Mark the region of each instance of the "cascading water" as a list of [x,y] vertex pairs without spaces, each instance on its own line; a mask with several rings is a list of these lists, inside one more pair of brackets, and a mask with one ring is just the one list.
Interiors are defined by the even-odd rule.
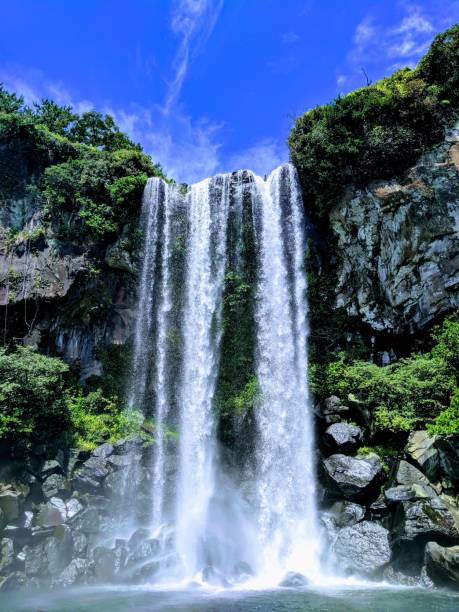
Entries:
[[[158,560],[157,581],[197,580],[235,583],[252,573],[259,582],[275,586],[288,571],[300,572],[312,579],[318,575],[319,541],[315,502],[313,439],[307,381],[307,358],[306,285],[303,263],[305,249],[303,209],[295,169],[287,164],[274,171],[266,181],[248,172],[219,175],[185,189],[156,178],[149,180],[145,189],[143,221],[145,241],[129,408],[140,408],[154,421],[155,437],[151,465],[150,515],[140,512],[130,524],[147,524],[154,536],[167,543]],[[224,396],[219,379],[220,357],[228,330],[223,306],[227,281],[238,277],[249,258],[254,271],[254,305],[241,316],[253,320],[253,373],[259,389],[253,410],[255,426],[244,458],[220,443],[217,392]]]
[[303,573],[310,577],[317,575],[319,547],[318,528],[315,507],[315,480],[313,459],[313,437],[307,379],[307,360],[306,285],[303,263],[305,249],[302,204],[294,168],[289,165],[275,169],[266,181],[256,178],[258,206],[255,210],[261,221],[255,225],[259,228],[260,260],[256,315],[257,331],[257,372],[261,393],[261,400],[255,415],[258,426],[257,465],[258,469],[256,483],[259,502],[259,522],[263,573],[275,581],[281,579],[285,569]]

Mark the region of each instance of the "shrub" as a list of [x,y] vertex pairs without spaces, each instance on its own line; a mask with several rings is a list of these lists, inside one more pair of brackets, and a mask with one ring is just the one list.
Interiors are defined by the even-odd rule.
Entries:
[[312,109],[297,119],[289,137],[291,158],[298,170],[304,193],[306,205],[322,220],[326,219],[329,211],[348,184],[362,185],[375,178],[383,178],[400,174],[428,147],[442,140],[445,125],[450,122],[457,111],[459,75],[459,26],[455,26],[435,39],[430,50],[415,70],[405,69],[395,72],[392,76],[338,98],[333,103]]
[[[322,376],[323,386],[321,390],[324,396],[335,393],[347,400],[361,402],[373,412],[376,429],[383,431],[400,432],[407,431],[434,423],[437,428],[443,428],[443,433],[455,431],[454,416],[457,405],[450,399],[458,384],[459,323],[453,319],[449,319],[440,327],[435,328],[432,335],[435,343],[432,350],[421,355],[413,355],[388,366],[382,367],[365,361],[351,360],[343,353],[338,354],[335,360],[328,364]],[[449,426],[445,410],[451,419]]]
[[4,348],[0,348],[0,438],[14,444],[22,441],[27,443],[46,442],[54,440],[71,425],[69,415],[64,398],[64,376],[69,368],[62,360],[45,356],[28,347],[20,347],[10,353]]
[[450,406],[438,414],[433,423],[427,425],[428,431],[433,434],[459,434],[459,387],[456,387],[451,398]]
[[140,435],[147,440],[152,437],[143,432],[144,415],[140,412],[135,410],[129,411],[122,410],[116,396],[106,398],[100,388],[85,394],[83,389],[69,389],[66,393],[66,404],[69,412],[71,425],[70,436],[70,442],[77,447],[90,450],[94,448],[103,441],[113,442],[121,438]]

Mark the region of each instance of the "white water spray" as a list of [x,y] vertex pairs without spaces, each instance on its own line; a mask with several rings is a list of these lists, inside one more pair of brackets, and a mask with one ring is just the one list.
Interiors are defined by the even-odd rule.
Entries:
[[[295,170],[287,164],[274,171],[265,181],[248,172],[220,175],[192,186],[185,193],[177,186],[167,184],[160,179],[150,179],[145,189],[144,204],[145,251],[141,278],[130,406],[143,406],[146,414],[153,414],[156,436],[154,450],[151,530],[155,533],[162,529],[172,536],[174,553],[161,572],[161,580],[192,580],[218,576],[222,584],[237,582],[242,574],[253,571],[261,582],[274,587],[288,571],[300,572],[313,580],[319,573],[319,540],[315,501],[312,418],[307,382],[307,361],[306,282],[303,267],[305,248],[303,208]],[[241,487],[242,469],[238,478],[225,472],[218,448],[215,398],[222,336],[222,301],[229,262],[238,262],[244,249],[242,228],[248,221],[252,226],[257,274],[255,304],[255,369],[261,397],[254,409],[256,432],[252,459],[255,467]],[[173,424],[179,437],[171,460],[177,467],[172,475],[166,433]],[[234,241],[228,240],[230,210],[238,229]],[[179,234],[173,223],[180,215],[185,217],[185,236]],[[179,356],[174,363],[171,358],[171,334],[173,330]],[[184,249],[179,271],[174,252]],[[244,206],[250,206],[250,215],[244,214]],[[180,322],[172,329],[172,318]]]

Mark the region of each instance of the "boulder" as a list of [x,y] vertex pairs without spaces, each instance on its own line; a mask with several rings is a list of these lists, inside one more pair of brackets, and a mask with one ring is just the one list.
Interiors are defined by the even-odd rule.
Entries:
[[340,564],[346,571],[353,572],[362,573],[366,575],[373,575],[387,565],[391,559],[391,548],[389,540],[389,531],[380,525],[376,523],[368,521],[364,521],[354,525],[346,527],[340,530],[333,546],[334,551],[339,559]]
[[42,485],[42,490],[43,494],[46,499],[60,495],[69,495],[69,490],[68,483],[63,475],[55,473],[56,474],[52,474],[45,479]]
[[40,477],[43,481],[49,476],[53,474],[63,474],[62,465],[56,460],[49,460],[44,463],[39,472]]
[[318,408],[317,412],[319,417],[323,418],[327,424],[339,423],[344,418],[349,415],[349,408],[342,404],[341,400],[336,396],[331,396],[323,401]]
[[7,489],[0,492],[0,508],[4,517],[7,522],[13,521],[19,517],[20,509],[20,504],[22,500],[22,496],[19,492],[12,489]]
[[150,537],[150,530],[143,528],[137,528],[131,536],[128,541],[128,546],[130,550],[135,550],[138,545]]
[[434,540],[443,543],[454,543],[459,537],[459,533],[453,517],[445,503],[438,497],[409,501],[403,501],[398,504],[394,517],[392,535],[395,544],[402,546],[412,543],[418,545],[417,549],[419,554],[419,547],[423,547],[427,541]]
[[306,577],[302,574],[297,572],[288,572],[279,585],[280,587],[289,588],[297,588],[307,586],[309,582]]
[[429,486],[424,484],[415,484],[409,485],[399,485],[389,488],[384,491],[384,497],[389,504],[416,499],[428,498],[432,498],[437,496],[436,492]]
[[423,473],[427,476],[430,481],[438,480],[440,468],[440,456],[436,446],[437,436],[431,436],[425,431],[413,431],[410,435],[404,452],[420,467]]
[[336,454],[325,459],[322,463],[325,480],[326,492],[330,498],[346,499],[350,501],[363,501],[367,502],[376,497],[379,491],[383,473],[383,469],[379,458],[375,453],[360,457],[351,457],[341,454]]
[[448,547],[444,547],[435,542],[428,542],[425,548],[425,553],[424,560],[427,574],[437,586],[447,586],[459,590],[459,546]]
[[58,577],[53,580],[52,585],[54,587],[68,587],[83,582],[90,572],[91,566],[90,562],[88,560],[81,558],[74,558],[69,564],[59,575]]
[[39,544],[34,546],[27,546],[24,548],[25,558],[25,572],[27,577],[32,577],[47,578],[51,576],[59,575],[70,562],[72,555],[72,540],[70,532],[66,531],[63,536],[59,538],[52,536],[47,538]]
[[112,455],[114,451],[114,447],[113,445],[108,443],[105,443],[95,449],[92,453],[93,456],[97,457],[106,458],[111,455]]
[[43,527],[49,527],[61,525],[71,520],[83,510],[82,504],[75,498],[71,498],[67,502],[57,497],[52,497],[47,503],[41,506],[37,520],[38,524]]
[[19,589],[23,588],[27,581],[24,573],[19,571],[11,573],[5,577],[0,577],[0,592],[8,592]]
[[436,443],[439,454],[440,470],[442,479],[445,487],[458,488],[459,486],[459,435],[439,437]]
[[102,480],[108,475],[109,471],[107,465],[107,461],[104,457],[100,456],[93,456],[86,460],[83,464],[82,470],[85,475],[92,479],[97,481]]
[[391,476],[390,480],[393,485],[408,485],[417,484],[430,485],[429,481],[425,475],[421,471],[411,464],[406,461],[402,460],[396,466]]
[[2,538],[0,541],[0,575],[5,575],[11,569],[13,565],[15,560],[13,539],[7,538]]
[[134,463],[134,464],[138,463],[141,459],[141,455],[136,454],[132,453],[128,453],[123,455],[111,455],[108,459],[108,464],[115,468],[120,468],[127,467]]
[[352,525],[360,521],[364,518],[366,512],[364,507],[355,503],[347,501],[336,501],[330,509],[329,513],[334,523],[338,527],[343,527]]
[[124,540],[118,540],[114,548],[112,549],[102,546],[96,547],[93,554],[94,558],[94,564],[96,578],[101,581],[111,582],[120,577],[126,568],[129,551]]
[[356,451],[363,441],[363,435],[362,431],[358,426],[342,422],[340,423],[334,423],[329,426],[325,432],[324,440],[326,444],[333,452],[344,453],[344,454]]
[[100,515],[96,508],[86,508],[68,521],[73,529],[77,531],[86,535],[94,535],[99,532],[100,520]]

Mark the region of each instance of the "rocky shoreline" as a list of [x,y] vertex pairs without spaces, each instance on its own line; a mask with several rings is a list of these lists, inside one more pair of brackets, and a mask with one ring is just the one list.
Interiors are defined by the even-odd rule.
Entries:
[[[459,478],[459,436],[431,436],[423,431],[412,432],[403,453],[386,461],[363,446],[369,432],[353,407],[346,406],[336,397],[330,397],[316,408],[321,452],[319,463],[319,491],[321,502],[321,521],[324,530],[328,560],[332,558],[338,574],[362,576],[373,580],[412,586],[459,588],[459,509],[457,505]],[[0,479],[0,590],[60,588],[84,584],[128,583],[138,584],[150,582],[158,570],[158,553],[164,554],[164,546],[145,529],[132,529],[127,539],[113,539],[113,527],[127,482],[144,483],[147,503],[152,478],[151,447],[140,438],[110,444],[105,442],[92,451],[73,449],[61,451],[52,460],[32,454],[27,462],[11,461],[2,469]]]
[[376,454],[367,451],[362,445],[368,434],[364,425],[359,426],[342,418],[362,420],[357,410],[344,405],[337,397],[331,396],[317,410],[322,427],[323,455],[320,461],[320,474],[323,502],[326,509],[322,517],[330,548],[335,555],[339,566],[344,571],[399,584],[426,586],[445,586],[459,590],[459,508],[457,502],[459,478],[459,436],[431,436],[425,431],[411,432],[403,452],[398,456],[389,458],[391,467]]

